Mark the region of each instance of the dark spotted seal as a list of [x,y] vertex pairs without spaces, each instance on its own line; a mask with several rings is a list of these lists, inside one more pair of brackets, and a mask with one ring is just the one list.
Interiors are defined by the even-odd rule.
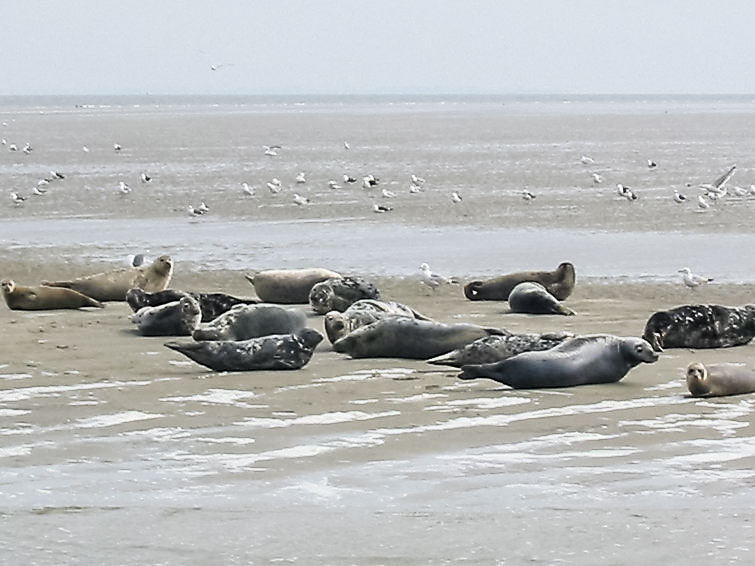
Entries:
[[345,277],[341,278],[332,278],[315,284],[309,294],[309,303],[316,314],[325,314],[331,311],[343,312],[358,300],[368,299],[379,300],[380,294],[376,286],[372,283],[358,277]]
[[356,302],[343,312],[333,311],[327,313],[324,318],[324,327],[329,340],[332,343],[356,329],[389,316],[403,316],[420,320],[430,320],[429,318],[401,303],[391,301],[387,302],[367,299],[363,299]]
[[303,368],[310,360],[315,348],[323,339],[322,335],[314,329],[304,328],[292,334],[273,335],[241,341],[208,341],[181,343],[177,342],[166,342],[165,346],[181,353],[197,363],[216,371],[288,370]]
[[609,335],[586,335],[572,338],[549,350],[534,352],[526,352],[496,363],[476,365],[465,365],[458,377],[464,380],[479,378],[488,378],[517,389],[569,387],[578,385],[612,383],[619,381],[634,367],[643,362],[652,363],[658,359],[658,355],[644,339],[633,337],[620,337]]
[[238,298],[227,294],[219,293],[188,292],[168,289],[152,293],[147,292],[140,288],[136,287],[128,290],[126,294],[126,301],[134,312],[145,306],[157,306],[170,302],[176,301],[185,296],[191,296],[199,302],[202,313],[202,322],[209,322],[238,304],[256,304],[260,302],[256,299]]
[[469,282],[464,288],[465,296],[471,300],[508,300],[509,293],[518,284],[527,281],[541,283],[557,300],[564,300],[570,296],[573,291],[576,280],[575,268],[570,262],[563,262],[553,271],[527,271],[508,274],[482,281],[478,280]]
[[267,270],[245,275],[248,281],[254,286],[256,294],[262,302],[289,304],[306,304],[309,300],[309,293],[315,284],[331,278],[341,278],[339,273],[323,268],[310,268],[308,269],[280,270]]
[[727,363],[717,364],[704,364],[700,362],[693,362],[688,367],[686,373],[686,381],[689,392],[695,397],[707,397],[737,395],[755,392],[755,369],[744,364]]
[[275,334],[288,334],[306,327],[306,317],[303,312],[294,308],[288,308],[277,305],[260,303],[260,304],[246,305],[242,304],[236,305],[210,322],[199,324],[192,335],[195,340],[242,340]]
[[665,348],[720,348],[744,345],[750,342],[755,335],[755,303],[738,307],[698,304],[700,305],[684,305],[665,311],[656,312],[648,319],[642,335],[656,351],[661,351]]
[[90,297],[71,289],[59,287],[36,286],[30,287],[16,285],[13,280],[5,279],[0,284],[5,302],[11,310],[41,310],[64,309],[77,309],[83,307],[105,307],[102,303]]
[[139,333],[145,336],[178,336],[191,335],[201,319],[201,312],[199,304],[194,298],[186,296],[176,301],[153,307],[144,307],[131,316],[132,323],[137,325]]
[[508,299],[509,306],[511,311],[517,313],[575,315],[574,311],[563,305],[541,284],[532,282],[524,282],[518,284],[512,289]]

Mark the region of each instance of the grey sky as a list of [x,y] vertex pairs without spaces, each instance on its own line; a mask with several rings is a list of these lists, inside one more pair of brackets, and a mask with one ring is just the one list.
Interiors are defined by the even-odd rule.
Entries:
[[[523,0],[519,1],[401,0],[350,1],[342,0],[145,0],[0,1],[0,94],[180,94],[213,93],[245,94],[318,93],[755,93],[755,46],[751,29],[755,21],[755,2],[744,0],[718,2],[691,0]],[[215,71],[209,69],[212,64],[226,64]]]

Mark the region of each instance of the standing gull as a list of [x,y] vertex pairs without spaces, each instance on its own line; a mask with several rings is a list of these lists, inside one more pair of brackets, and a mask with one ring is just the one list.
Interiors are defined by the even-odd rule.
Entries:
[[431,271],[427,263],[422,263],[419,267],[420,270],[421,282],[425,285],[429,287],[434,291],[440,286],[446,284],[454,283],[454,280],[449,278],[444,277]]
[[684,285],[690,288],[694,288],[706,283],[713,281],[713,278],[708,278],[697,275],[692,273],[689,267],[685,267],[678,269],[678,273],[682,274],[682,280]]

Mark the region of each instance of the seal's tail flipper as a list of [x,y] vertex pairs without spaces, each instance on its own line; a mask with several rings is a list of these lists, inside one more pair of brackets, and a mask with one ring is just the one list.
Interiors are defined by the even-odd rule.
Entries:
[[462,380],[469,380],[488,376],[484,375],[483,365],[465,365],[461,367],[462,372],[456,376]]

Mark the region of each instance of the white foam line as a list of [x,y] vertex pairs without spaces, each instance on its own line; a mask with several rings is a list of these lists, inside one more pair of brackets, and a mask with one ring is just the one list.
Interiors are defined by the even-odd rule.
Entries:
[[12,402],[26,400],[41,396],[57,396],[62,393],[74,391],[102,389],[138,385],[147,385],[152,382],[146,381],[135,381],[121,382],[116,382],[80,384],[62,386],[38,386],[23,388],[18,388],[0,392],[0,402]]
[[464,407],[471,406],[482,409],[488,409],[532,403],[532,399],[512,396],[498,396],[500,397],[483,398],[461,399],[453,400],[448,402],[442,407],[433,407],[431,408],[458,407]]
[[245,408],[251,408],[251,405],[239,401],[242,399],[252,398],[256,396],[253,392],[248,391],[224,389],[210,389],[204,393],[190,396],[181,396],[160,398],[160,401],[182,402],[195,402],[213,404],[227,404]]
[[0,374],[0,379],[15,380],[23,379],[27,379],[32,377],[32,375],[27,373],[16,373],[14,374]]
[[99,415],[91,418],[81,419],[77,420],[76,428],[96,428],[113,426],[130,422],[159,418],[165,415],[145,413],[138,411],[128,411],[124,412],[107,415]]
[[11,409],[0,409],[0,416],[5,417],[18,416],[31,413],[31,410]]
[[337,412],[303,416],[286,419],[282,418],[277,419],[271,418],[261,418],[251,417],[237,424],[242,426],[256,428],[275,428],[288,427],[303,424],[303,425],[324,424],[337,424],[347,422],[368,420],[400,415],[400,411],[386,411],[378,413],[368,413],[360,411],[349,411],[345,412]]

